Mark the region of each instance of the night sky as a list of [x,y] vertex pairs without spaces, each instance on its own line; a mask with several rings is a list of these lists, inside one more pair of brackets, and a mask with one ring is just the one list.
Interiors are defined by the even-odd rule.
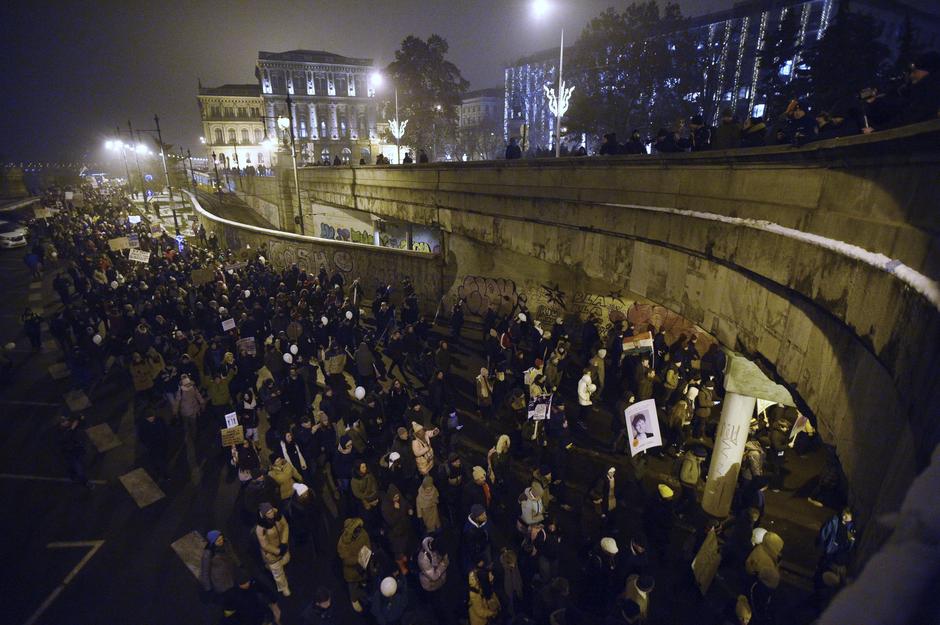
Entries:
[[[558,8],[545,22],[532,21],[527,0],[388,0],[381,2],[354,0],[261,1],[253,2],[210,0],[85,3],[7,0],[0,9],[0,32],[5,70],[0,78],[6,113],[0,123],[0,160],[103,158],[102,142],[131,119],[136,127],[151,128],[154,111],[160,115],[166,142],[196,149],[201,132],[196,99],[197,77],[207,86],[253,82],[257,50],[320,49],[356,57],[373,58],[380,68],[390,61],[401,40],[411,33],[423,38],[435,32],[449,41],[451,58],[475,89],[501,85],[504,63],[557,44],[561,25],[572,42],[589,19],[610,5],[621,9],[629,3],[615,0],[553,0]],[[679,0],[685,14],[694,15],[730,7],[733,0]]]

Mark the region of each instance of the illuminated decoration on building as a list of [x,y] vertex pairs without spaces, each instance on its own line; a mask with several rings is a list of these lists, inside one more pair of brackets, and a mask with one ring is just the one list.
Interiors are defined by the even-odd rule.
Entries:
[[823,5],[822,14],[820,20],[820,25],[817,32],[817,40],[821,39],[825,33],[825,31],[828,27],[831,14],[832,4],[833,0],[825,0]]
[[389,130],[392,135],[395,139],[400,141],[404,137],[405,130],[409,120],[406,119],[399,124],[398,120],[388,120]]
[[559,118],[563,117],[569,108],[569,103],[571,95],[575,87],[573,86],[567,86],[565,81],[561,82],[562,93],[560,103],[556,98],[555,92],[554,88],[548,85],[543,85],[544,92],[548,100],[548,104],[550,112]]
[[764,11],[761,16],[755,52],[754,68],[752,74],[751,86],[749,94],[747,112],[748,116],[756,116],[754,111],[760,68],[760,58],[764,48],[767,24],[769,16],[769,11]]
[[733,82],[734,87],[732,92],[731,105],[733,110],[736,106],[739,95],[738,85],[740,84],[740,78],[747,40],[748,27],[750,23],[750,17],[745,17],[743,21],[735,66],[735,70]]

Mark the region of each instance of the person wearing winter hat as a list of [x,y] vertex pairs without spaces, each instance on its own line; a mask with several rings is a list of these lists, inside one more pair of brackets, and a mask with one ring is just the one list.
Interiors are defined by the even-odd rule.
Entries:
[[469,509],[475,505],[482,507],[486,511],[491,511],[492,495],[491,487],[487,479],[486,472],[482,467],[477,465],[472,468],[471,473],[472,481],[465,485],[464,500],[464,509]]
[[221,595],[230,590],[235,584],[239,569],[237,561],[229,549],[222,533],[218,530],[211,530],[206,534],[207,542],[202,554],[200,568],[200,582],[206,591]]
[[429,439],[439,434],[438,428],[429,431],[420,423],[413,421],[412,426],[414,436],[411,447],[414,455],[417,469],[421,476],[426,476],[434,469],[434,451]]
[[766,615],[773,593],[780,584],[780,563],[784,542],[780,536],[774,532],[767,531],[760,543],[755,546],[745,561],[745,571],[754,581],[759,582],[754,585],[752,609]]
[[533,483],[530,487],[526,488],[519,498],[521,517],[522,522],[528,526],[540,523],[544,520],[545,512],[542,500],[542,487],[537,483]]
[[259,515],[255,533],[264,563],[271,573],[275,581],[278,590],[284,597],[291,596],[285,568],[290,561],[289,542],[289,527],[286,518],[273,506],[269,502],[264,502],[259,505]]
[[433,477],[429,475],[424,477],[421,485],[418,490],[415,502],[416,515],[423,523],[425,528],[425,532],[429,534],[441,529],[441,523],[439,507],[439,493],[434,483]]
[[378,625],[398,625],[408,606],[407,597],[407,581],[404,576],[397,580],[393,577],[385,577],[380,583],[371,600],[371,613]]

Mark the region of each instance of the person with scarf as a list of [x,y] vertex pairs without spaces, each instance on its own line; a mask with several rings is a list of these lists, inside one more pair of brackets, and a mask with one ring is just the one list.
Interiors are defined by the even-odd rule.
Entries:
[[199,578],[204,590],[219,596],[223,595],[234,587],[240,570],[240,564],[238,558],[228,546],[222,533],[218,530],[211,530],[206,534],[207,542],[201,557]]
[[292,431],[288,430],[283,433],[280,442],[280,455],[303,477],[305,482],[309,482],[308,475],[308,464],[299,445],[295,440]]
[[408,573],[408,566],[409,554],[413,553],[416,540],[412,528],[411,521],[414,511],[407,499],[403,497],[397,486],[391,484],[382,502],[381,510],[386,530],[386,534],[395,557],[396,562],[400,571],[403,575]]
[[439,510],[439,493],[435,485],[432,477],[429,475],[424,477],[421,485],[418,490],[416,501],[417,516],[423,522],[427,535],[435,532],[442,527]]
[[289,527],[286,519],[279,510],[266,501],[259,506],[259,514],[255,532],[263,561],[274,579],[278,591],[287,598],[291,594],[285,569],[290,560],[289,543]]

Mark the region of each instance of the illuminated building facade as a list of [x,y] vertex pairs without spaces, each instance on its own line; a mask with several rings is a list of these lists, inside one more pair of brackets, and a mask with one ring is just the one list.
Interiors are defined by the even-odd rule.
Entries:
[[[820,39],[838,10],[838,0],[760,0],[740,3],[728,10],[692,18],[686,21],[683,33],[691,33],[700,42],[705,83],[708,95],[696,94],[708,122],[716,124],[723,109],[731,108],[739,119],[752,115],[763,115],[765,97],[757,90],[761,76],[760,55],[769,33],[774,33],[784,19],[793,11],[798,16],[797,55],[780,73],[791,76],[794,63],[798,65],[801,51],[814,41]],[[512,66],[505,68],[505,112],[503,129],[505,137],[518,136],[520,125],[529,124],[529,145],[534,148],[548,148],[552,143],[555,119],[549,109],[542,85],[557,83],[557,48],[521,59]],[[940,17],[906,6],[895,0],[857,0],[852,2],[852,10],[873,15],[882,25],[881,40],[895,53],[907,15],[912,20],[921,50],[937,49],[940,38]],[[665,32],[654,36],[667,38],[675,32]],[[565,58],[571,58],[574,48],[565,51]]]
[[261,118],[263,106],[259,85],[255,84],[228,84],[217,87],[199,87],[198,100],[203,129],[205,156],[216,153],[223,167],[244,169],[250,166],[271,166],[271,147],[263,145],[265,134]]
[[343,163],[358,163],[361,158],[370,164],[380,146],[377,128],[377,105],[369,79],[375,68],[371,59],[350,58],[324,51],[295,50],[284,52],[259,52],[255,75],[258,80],[268,136],[277,137],[276,118],[287,114],[286,100],[289,95],[293,103],[293,128],[298,154],[298,164],[332,162],[337,155]]

